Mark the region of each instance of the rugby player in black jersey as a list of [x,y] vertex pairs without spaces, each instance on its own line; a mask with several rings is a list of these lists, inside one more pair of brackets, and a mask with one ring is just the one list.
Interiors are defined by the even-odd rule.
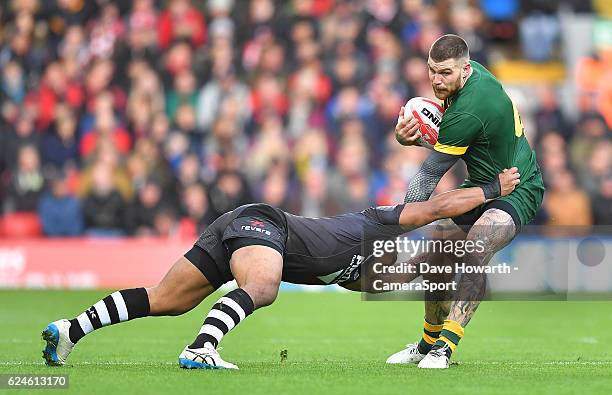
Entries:
[[360,212],[322,218],[310,218],[293,215],[264,204],[253,204],[242,206],[219,217],[202,234],[191,249],[174,264],[158,285],[150,288],[126,289],[112,293],[71,320],[61,319],[48,324],[42,334],[47,346],[42,353],[47,365],[63,365],[76,343],[88,333],[105,326],[147,316],[180,315],[192,309],[223,284],[235,279],[239,287],[219,299],[209,312],[195,340],[180,353],[179,367],[212,369],[223,368],[237,369],[236,365],[225,361],[218,355],[217,346],[223,337],[256,309],[272,304],[276,298],[281,280],[298,284],[337,284],[351,290],[372,291],[361,288],[360,273],[373,273],[367,267],[367,246],[376,240],[393,239],[404,233],[442,218],[454,217],[471,210],[489,200],[508,195],[520,181],[516,167],[503,172],[488,185],[446,192],[427,201],[380,207],[372,207]]

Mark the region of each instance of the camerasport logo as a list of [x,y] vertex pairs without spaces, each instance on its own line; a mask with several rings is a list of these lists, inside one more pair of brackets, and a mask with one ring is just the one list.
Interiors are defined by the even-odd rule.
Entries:
[[265,222],[260,220],[255,219],[250,221],[249,220],[250,225],[245,225],[241,226],[241,229],[247,231],[254,231],[260,233],[262,233],[270,237],[271,233],[269,230],[264,229],[265,225]]

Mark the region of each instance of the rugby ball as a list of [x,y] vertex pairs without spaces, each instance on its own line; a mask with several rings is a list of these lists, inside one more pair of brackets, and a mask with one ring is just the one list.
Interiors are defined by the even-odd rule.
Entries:
[[436,144],[444,110],[442,106],[436,102],[430,99],[422,97],[414,97],[407,102],[404,109],[405,113],[411,113],[418,122],[420,126],[419,127],[422,137],[418,139],[419,145],[432,149],[435,144]]

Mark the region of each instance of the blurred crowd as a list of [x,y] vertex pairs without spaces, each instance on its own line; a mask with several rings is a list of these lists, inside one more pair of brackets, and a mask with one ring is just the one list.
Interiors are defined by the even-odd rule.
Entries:
[[[135,235],[194,236],[225,211],[249,202],[265,202],[297,214],[321,216],[402,202],[409,181],[429,152],[424,148],[405,148],[396,143],[392,133],[400,106],[412,96],[432,96],[426,65],[427,50],[438,36],[450,32],[460,34],[470,45],[472,58],[489,66],[492,54],[510,51],[531,62],[548,62],[558,56],[559,26],[553,1],[519,1],[333,0],[131,0],[10,0],[0,3],[0,199],[3,216],[17,222],[24,212],[37,217],[46,236],[98,235],[105,236]],[[612,224],[611,122],[593,100],[582,100],[579,119],[570,121],[560,108],[555,86],[543,84],[534,89],[538,103],[523,115],[531,126],[530,141],[537,151],[549,190],[536,224]],[[460,166],[444,177],[437,191],[452,189],[466,175]],[[577,2],[580,12],[593,12],[588,2]],[[605,62],[605,58],[594,57],[583,62]],[[585,90],[586,98],[600,94]]]

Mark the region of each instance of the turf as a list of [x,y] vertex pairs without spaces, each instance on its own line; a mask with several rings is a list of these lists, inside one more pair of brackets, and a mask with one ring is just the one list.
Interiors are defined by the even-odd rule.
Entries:
[[[389,354],[399,350],[406,342],[417,340],[422,322],[422,305],[415,302],[362,302],[358,294],[330,293],[282,293],[275,304],[256,313],[225,338],[221,353],[224,358],[239,365],[241,371],[199,371],[179,369],[176,362],[178,354],[197,332],[214,296],[190,313],[179,317],[148,318],[106,328],[91,334],[79,344],[64,367],[52,368],[42,365],[40,332],[48,322],[58,318],[74,316],[108,293],[104,291],[0,291],[0,374],[12,373],[69,374],[70,388],[59,392],[94,394],[128,393],[132,394],[171,393],[296,394],[332,393],[394,393],[513,394],[609,394],[612,390],[612,309],[609,302],[486,302],[482,304],[453,359],[456,363],[446,371],[422,371],[413,366],[385,366],[384,361]],[[287,360],[280,361],[281,350],[287,350]]]

